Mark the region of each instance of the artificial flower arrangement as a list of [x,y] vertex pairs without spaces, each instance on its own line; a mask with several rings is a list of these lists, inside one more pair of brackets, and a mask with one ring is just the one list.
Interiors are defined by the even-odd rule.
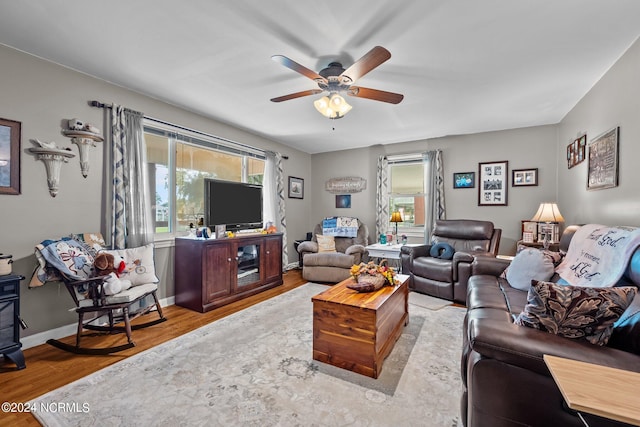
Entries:
[[380,289],[383,285],[388,285],[392,286],[396,284],[396,273],[394,269],[387,265],[387,260],[383,259],[378,266],[372,261],[365,263],[361,263],[357,265],[353,265],[350,270],[351,275],[358,283],[347,285],[348,288],[356,290],[359,292],[371,292]]

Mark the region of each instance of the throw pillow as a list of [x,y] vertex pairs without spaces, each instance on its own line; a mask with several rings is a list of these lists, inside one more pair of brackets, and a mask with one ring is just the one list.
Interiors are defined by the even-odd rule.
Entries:
[[536,280],[547,281],[553,276],[555,267],[551,259],[538,249],[532,248],[527,248],[516,255],[508,267],[503,274],[511,286],[524,291],[528,291],[531,285],[532,280]]
[[528,293],[527,304],[514,323],[518,325],[534,328],[568,338],[584,338],[590,343],[602,346],[607,344],[612,333],[613,326],[634,299],[637,291],[636,287],[591,288],[566,285],[559,285],[554,283],[533,280]]
[[131,281],[132,286],[136,286],[144,284],[160,282],[155,273],[154,256],[154,245],[151,243],[140,247],[103,251],[118,256],[124,260],[126,265],[125,270],[119,274],[119,278]]
[[336,249],[334,236],[316,235],[316,237],[318,244],[318,252],[336,252]]
[[430,250],[430,256],[436,258],[447,260],[451,260],[456,250],[449,244],[444,242],[440,242],[433,245]]

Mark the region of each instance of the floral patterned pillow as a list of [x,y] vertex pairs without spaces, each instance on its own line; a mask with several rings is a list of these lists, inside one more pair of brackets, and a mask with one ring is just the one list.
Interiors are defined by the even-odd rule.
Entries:
[[633,287],[592,288],[561,285],[550,282],[532,280],[532,285],[528,292],[527,303],[523,311],[515,320],[515,324],[530,327],[562,336],[568,338],[584,338],[590,343],[602,346],[606,345],[612,333],[613,325],[631,303],[636,295],[637,289]]

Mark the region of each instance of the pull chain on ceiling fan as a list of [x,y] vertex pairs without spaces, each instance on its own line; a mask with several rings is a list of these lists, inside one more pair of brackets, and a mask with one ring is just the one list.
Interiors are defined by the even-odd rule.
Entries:
[[314,102],[315,108],[326,117],[333,119],[341,118],[353,108],[348,104],[341,94],[345,93],[350,96],[369,99],[394,104],[400,103],[403,99],[403,95],[395,93],[352,85],[354,82],[389,59],[391,55],[388,50],[380,46],[376,46],[345,70],[340,62],[332,62],[324,69],[317,73],[282,55],[273,55],[272,59],[312,80],[318,85],[319,89],[311,89],[270,99],[274,102],[280,102],[325,92],[329,93]]

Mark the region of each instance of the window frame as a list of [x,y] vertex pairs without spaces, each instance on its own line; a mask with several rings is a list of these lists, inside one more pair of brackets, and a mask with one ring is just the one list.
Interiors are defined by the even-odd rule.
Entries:
[[[389,209],[389,217],[387,221],[388,226],[388,230],[395,230],[395,223],[390,223],[391,214],[393,211],[391,202],[392,198],[411,197],[411,198],[422,197],[426,200],[427,193],[394,193],[392,190],[393,186],[392,171],[392,167],[402,164],[419,164],[423,166],[423,174],[422,178],[423,182],[423,192],[426,186],[424,174],[424,163],[422,154],[415,153],[410,154],[396,155],[387,157],[387,174],[389,181],[389,185],[387,189],[387,201]],[[404,226],[400,222],[398,225],[398,234],[403,234],[415,238],[425,238],[425,230],[424,225],[420,226]],[[415,209],[415,200],[414,202],[414,211]]]
[[[145,117],[143,121],[143,132],[152,134],[168,139],[167,154],[168,186],[171,190],[168,195],[169,207],[168,214],[169,232],[155,232],[155,217],[154,221],[154,242],[172,242],[176,237],[188,235],[188,230],[178,230],[177,205],[177,152],[179,144],[188,145],[203,149],[230,155],[240,156],[241,160],[241,182],[248,182],[249,176],[249,158],[258,159],[266,163],[266,156],[264,151],[259,149],[209,134],[158,120]],[[152,194],[152,204],[155,205],[155,188],[149,190]]]

